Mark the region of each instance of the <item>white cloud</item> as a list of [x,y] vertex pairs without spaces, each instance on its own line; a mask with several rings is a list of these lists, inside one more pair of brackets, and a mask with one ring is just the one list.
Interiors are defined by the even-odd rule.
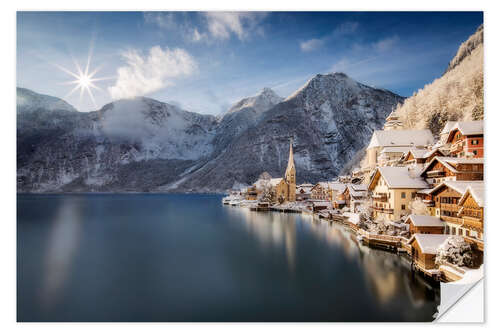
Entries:
[[395,36],[391,37],[380,40],[377,42],[373,44],[374,49],[380,52],[383,52],[391,50],[399,40],[399,38],[398,36]]
[[300,47],[302,51],[307,52],[309,52],[317,49],[321,47],[324,43],[324,41],[320,39],[313,38],[313,39],[308,40],[300,43]]
[[267,14],[262,12],[206,12],[204,14],[207,20],[208,31],[213,38],[223,40],[229,39],[232,34],[236,35],[240,40],[244,40],[249,37],[250,33],[255,31],[262,32],[262,31],[258,29],[258,25]]
[[167,48],[163,49],[159,46],[154,46],[150,50],[148,55],[143,55],[138,51],[134,49],[124,52],[122,55],[128,65],[117,68],[117,80],[113,86],[108,88],[113,99],[130,98],[143,95],[154,92],[166,87],[174,84],[173,80],[180,77],[191,75],[197,68],[197,64],[193,57],[183,49],[175,49],[171,50]]
[[158,27],[167,29],[171,29],[176,28],[177,24],[175,17],[173,12],[147,12],[145,13],[144,14],[144,18],[146,23],[150,23],[158,25]]

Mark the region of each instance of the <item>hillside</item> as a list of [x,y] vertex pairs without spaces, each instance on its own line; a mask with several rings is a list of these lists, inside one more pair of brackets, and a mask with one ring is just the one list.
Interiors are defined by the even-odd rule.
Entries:
[[483,25],[459,47],[456,56],[452,59],[443,75],[415,93],[396,109],[397,114],[401,117],[405,128],[413,128],[418,129],[429,128],[437,137],[447,120],[477,120],[483,118],[484,111],[483,78],[484,74],[483,69],[484,56],[483,51]]

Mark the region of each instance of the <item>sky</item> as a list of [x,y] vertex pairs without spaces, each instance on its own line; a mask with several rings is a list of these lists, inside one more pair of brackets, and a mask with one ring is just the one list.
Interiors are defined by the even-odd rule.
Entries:
[[[359,82],[375,87],[388,89],[403,96],[410,96],[442,74],[459,47],[483,22],[483,12],[25,12],[17,12],[17,86],[30,89],[36,92],[62,98],[81,111],[93,111],[117,99],[145,96],[176,105],[186,110],[206,114],[220,114],[242,98],[255,95],[265,87],[273,88],[281,97],[286,97],[304,85],[310,78],[319,73],[343,72]],[[93,80],[87,90],[79,90],[88,84],[89,78]]]

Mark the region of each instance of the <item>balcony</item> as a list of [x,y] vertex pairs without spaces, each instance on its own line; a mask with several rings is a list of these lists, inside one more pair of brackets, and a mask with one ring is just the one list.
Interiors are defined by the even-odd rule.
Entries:
[[372,206],[371,208],[376,211],[379,212],[383,213],[392,214],[394,213],[394,209],[385,208]]
[[388,198],[387,194],[385,193],[376,193],[372,194],[372,199],[379,202],[387,202]]
[[442,215],[441,214],[440,218],[445,221],[450,223],[458,225],[462,225],[463,223],[463,219],[458,217],[454,217]]
[[426,204],[427,207],[434,207],[435,204],[433,200],[431,200],[425,199],[421,201],[425,204]]
[[463,216],[463,226],[467,228],[482,232],[483,230],[483,223],[482,219],[476,217],[468,216]]
[[427,171],[427,177],[430,178],[437,177],[441,177],[445,176],[445,173],[444,169],[439,169],[435,170]]

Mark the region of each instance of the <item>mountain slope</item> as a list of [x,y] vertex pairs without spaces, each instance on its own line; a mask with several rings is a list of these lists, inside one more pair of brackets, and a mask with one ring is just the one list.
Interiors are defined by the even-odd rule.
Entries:
[[[187,112],[168,104],[145,98],[118,101],[105,105],[100,111],[85,113],[74,111],[44,109],[53,99],[29,91],[42,107],[26,109],[24,100],[18,100],[17,116],[18,122],[17,138],[18,190],[22,192],[69,191],[146,191],[175,180],[177,176],[199,159],[212,153],[212,146],[210,142],[215,134],[216,117]],[[68,110],[74,110],[71,106]]]
[[482,119],[484,111],[483,80],[484,75],[483,68],[484,57],[483,48],[483,25],[459,47],[456,55],[450,62],[445,72],[442,76],[418,91],[397,108],[397,114],[401,116],[405,128],[414,128],[418,129],[429,128],[437,137],[447,120],[475,120]]
[[[358,83],[341,73],[316,76],[294,94],[284,100],[269,89],[265,89],[255,96],[243,99],[222,116],[218,117],[187,112],[174,106],[147,98],[115,101],[94,112],[84,113],[77,112],[70,106],[49,97],[21,89],[18,104],[18,192],[83,191],[220,191],[252,183],[262,171],[268,171],[274,176],[282,176],[287,163],[289,138],[293,137],[298,180],[311,182],[336,176],[343,164],[368,142],[373,131],[381,127],[387,115],[396,104],[402,102],[403,98],[385,90],[375,89]],[[33,101],[39,107],[27,106],[23,99],[25,95],[34,96]]]
[[311,182],[337,176],[344,163],[350,159],[356,152],[367,144],[373,131],[380,128],[393,107],[398,103],[403,102],[403,98],[385,90],[374,89],[356,82],[342,73],[324,75],[317,75],[304,86],[285,100],[262,114],[257,123],[241,133],[223,152],[178,184],[178,189],[184,191],[195,189],[210,190],[221,190],[242,184],[248,184],[254,181],[262,171],[267,171],[275,177],[282,176],[287,163],[289,138],[293,137],[298,182],[306,181]]

